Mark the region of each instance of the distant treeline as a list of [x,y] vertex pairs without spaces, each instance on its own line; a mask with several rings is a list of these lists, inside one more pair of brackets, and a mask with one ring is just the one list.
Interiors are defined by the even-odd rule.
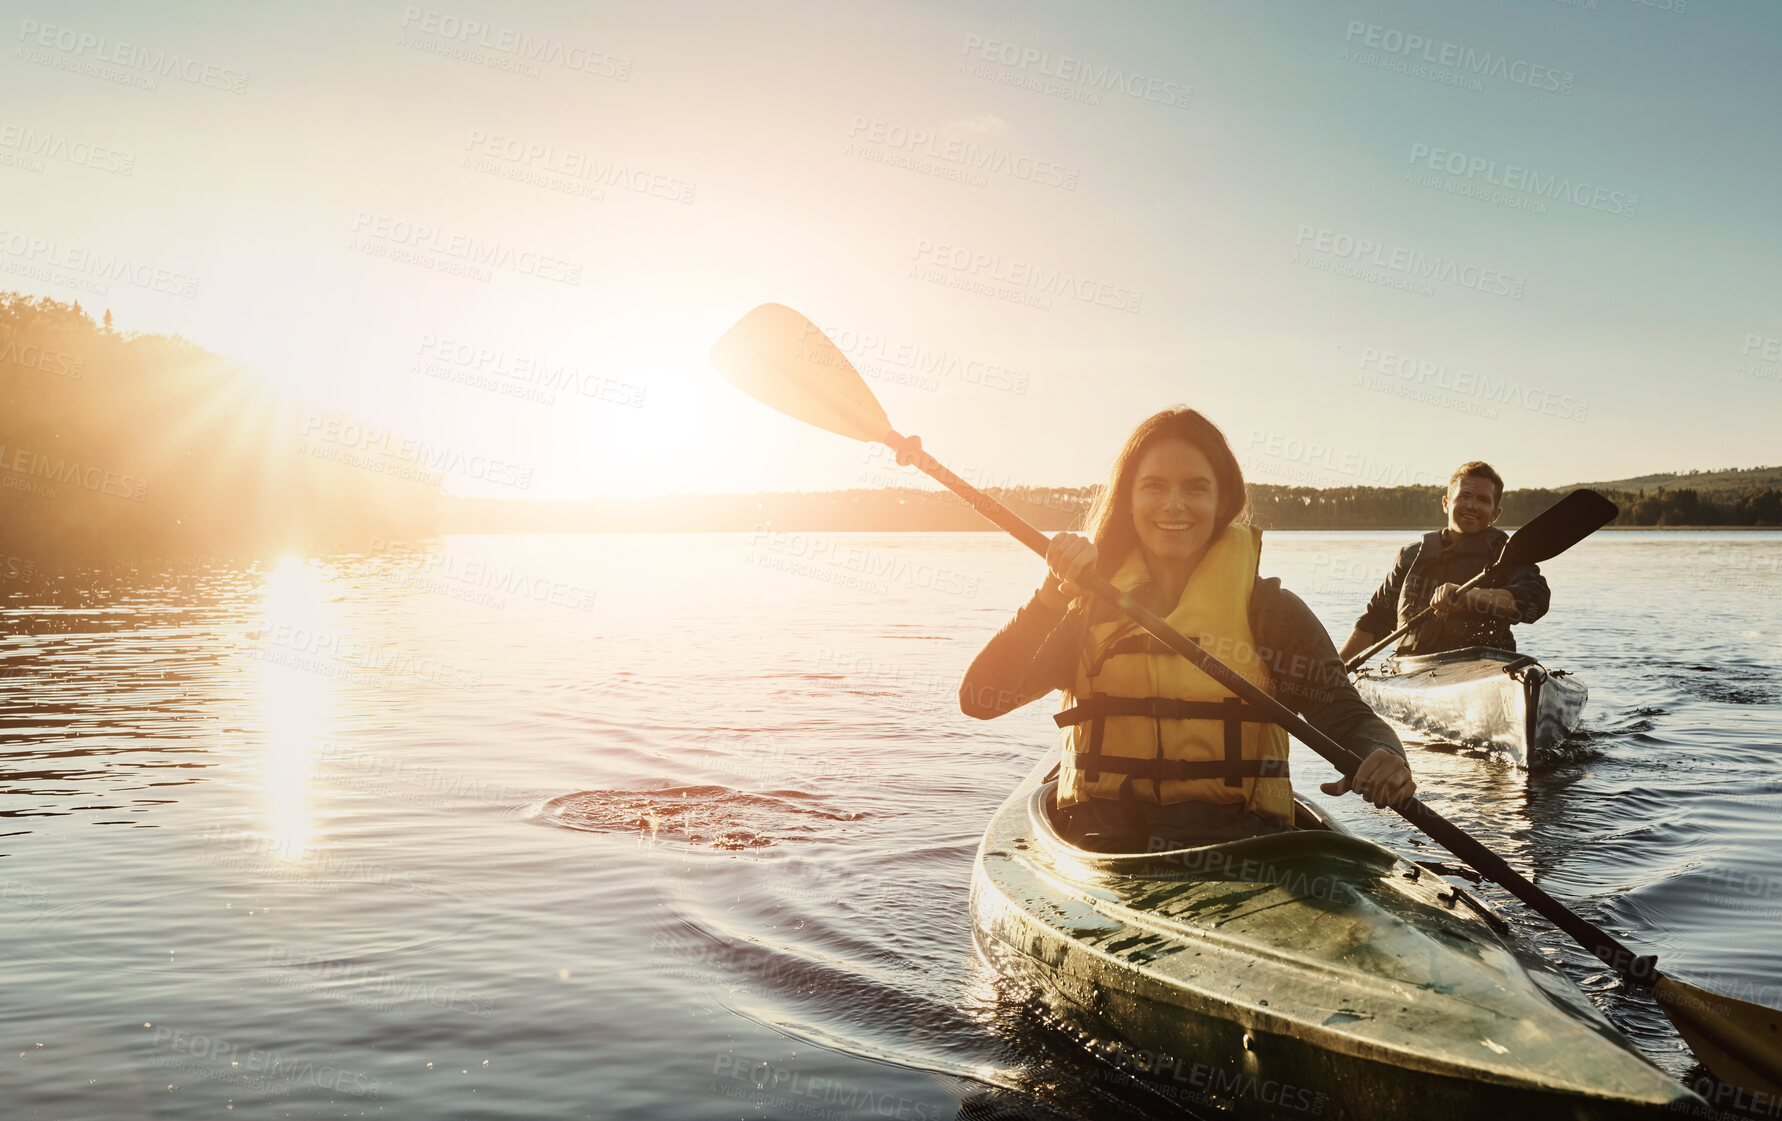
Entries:
[[[548,503],[441,499],[438,473],[405,442],[368,438],[380,432],[335,414],[308,413],[282,398],[256,373],[179,337],[117,332],[107,311],[98,323],[78,304],[0,292],[0,582],[32,568],[72,561],[105,563],[194,556],[350,549],[376,538],[413,541],[442,531],[671,531],[780,529],[854,531],[985,529],[985,522],[961,501],[945,491],[904,488]],[[1782,494],[1774,468],[1686,475],[1689,486],[1600,487],[1622,507],[1618,525],[1782,526]],[[1255,484],[1248,489],[1252,518],[1267,529],[1422,529],[1441,524],[1439,487],[1317,489]],[[1093,494],[1092,487],[1017,487],[990,491],[1047,532],[1079,527]],[[1517,526],[1561,497],[1561,490],[1509,491],[1501,525]]]
[[[1249,495],[1253,520],[1268,529],[1413,528],[1441,523],[1441,487],[1359,488],[1319,489],[1252,484]],[[1633,526],[1782,526],[1782,489],[1771,487],[1745,492],[1698,493],[1695,489],[1658,487],[1631,492],[1608,490],[1601,491],[1621,508],[1613,525]],[[1566,489],[1506,490],[1500,525],[1521,525],[1569,493]]]
[[0,571],[70,561],[113,562],[152,558],[324,549],[351,545],[372,536],[395,538],[429,535],[437,526],[439,488],[361,456],[351,464],[337,447],[305,441],[318,418],[279,398],[259,376],[180,337],[117,332],[107,311],[99,324],[78,304],[0,292]]
[[[446,499],[444,530],[476,532],[636,532],[785,530],[850,532],[984,530],[989,524],[949,491],[899,488],[821,492],[678,496],[551,503]],[[1429,529],[1442,525],[1441,487],[1351,488],[1320,489],[1259,484],[1248,486],[1251,519],[1266,529]],[[1771,488],[1746,494],[1698,495],[1694,490],[1658,488],[1650,493],[1604,492],[1622,508],[1615,525],[1782,526],[1782,490]],[[1096,488],[988,488],[990,493],[1038,528],[1049,532],[1080,528]],[[1560,489],[1508,490],[1499,524],[1509,527],[1521,525],[1568,493]]]

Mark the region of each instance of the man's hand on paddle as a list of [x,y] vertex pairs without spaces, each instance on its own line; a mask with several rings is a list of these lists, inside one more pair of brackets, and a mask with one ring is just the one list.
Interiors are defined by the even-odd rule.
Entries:
[[1513,617],[1517,616],[1518,608],[1514,595],[1506,589],[1490,589],[1474,588],[1461,593],[1461,584],[1446,583],[1439,586],[1433,594],[1430,602],[1438,616],[1445,616],[1464,610],[1485,614]]
[[1444,583],[1437,588],[1431,598],[1430,603],[1438,616],[1447,616],[1470,606],[1471,589],[1463,594],[1460,584],[1452,583]]
[[1404,758],[1385,748],[1376,748],[1363,760],[1352,781],[1347,777],[1321,784],[1322,792],[1332,796],[1341,796],[1352,789],[1378,808],[1386,808],[1415,793],[1416,783]]

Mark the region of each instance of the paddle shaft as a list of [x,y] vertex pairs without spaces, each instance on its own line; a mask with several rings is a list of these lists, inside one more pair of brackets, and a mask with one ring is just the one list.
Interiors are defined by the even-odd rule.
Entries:
[[[1430,604],[1414,615],[1397,629],[1353,657],[1344,666],[1345,672],[1352,674],[1387,646],[1421,623],[1435,611],[1435,604]],[[1459,586],[1456,595],[1462,595],[1469,591],[1493,574],[1497,567],[1494,563],[1474,577]]]
[[[1612,936],[1569,909],[1528,880],[1488,848],[1412,796],[1391,808],[1467,863],[1543,915],[1630,983],[1652,985],[1659,977],[1654,956],[1638,956]],[[1076,576],[1076,582],[1116,606],[1142,628],[1245,701],[1263,710],[1269,718],[1322,756],[1346,776],[1353,777],[1362,759],[1305,721],[1258,686],[1236,673],[1092,568]],[[890,432],[885,442],[899,453],[900,462],[910,462],[966,501],[971,507],[1044,558],[1051,539],[991,497],[942,466],[913,439]]]

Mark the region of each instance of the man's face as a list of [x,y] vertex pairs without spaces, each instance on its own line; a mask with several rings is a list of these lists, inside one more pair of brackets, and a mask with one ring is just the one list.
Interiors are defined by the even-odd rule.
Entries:
[[1468,475],[1455,482],[1443,499],[1443,509],[1447,515],[1449,528],[1463,536],[1481,532],[1490,527],[1501,513],[1493,482],[1486,478]]

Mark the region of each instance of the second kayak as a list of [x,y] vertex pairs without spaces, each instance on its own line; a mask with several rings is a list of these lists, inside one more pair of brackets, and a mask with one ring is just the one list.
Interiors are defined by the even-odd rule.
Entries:
[[1387,659],[1380,667],[1364,669],[1355,680],[1356,690],[1372,708],[1386,718],[1455,743],[1500,751],[1520,767],[1527,768],[1531,759],[1557,746],[1578,725],[1588,693],[1583,683],[1564,670],[1547,670],[1535,658],[1486,647],[1470,647],[1431,655]]

